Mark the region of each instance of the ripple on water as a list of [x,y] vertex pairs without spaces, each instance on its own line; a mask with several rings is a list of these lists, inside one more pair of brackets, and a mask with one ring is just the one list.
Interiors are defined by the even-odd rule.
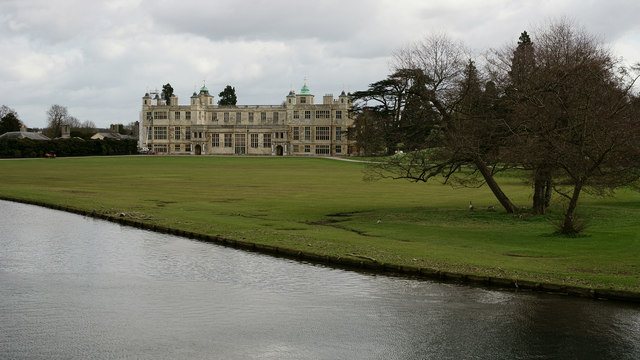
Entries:
[[245,359],[427,358],[440,359],[479,358],[505,359],[526,358],[601,358],[640,359],[640,313],[637,306],[531,293],[516,293],[461,285],[357,273],[231,249],[169,235],[153,233],[52,210],[0,201],[0,250],[0,358],[20,359],[81,358],[204,358]]

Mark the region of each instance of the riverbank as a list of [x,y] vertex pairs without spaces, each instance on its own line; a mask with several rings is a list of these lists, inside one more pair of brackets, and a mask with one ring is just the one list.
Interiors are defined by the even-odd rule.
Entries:
[[[448,280],[572,294],[581,296],[639,301],[640,281],[637,260],[639,252],[637,216],[638,196],[631,192],[622,199],[588,199],[584,207],[593,220],[586,237],[569,239],[551,235],[553,215],[533,218],[525,213],[516,216],[482,209],[494,204],[486,189],[454,189],[436,184],[415,184],[404,182],[366,183],[362,181],[362,164],[313,159],[125,157],[106,159],[59,159],[52,161],[3,162],[0,197],[55,208],[129,225],[303,260]],[[518,203],[526,204],[529,190],[516,179],[500,178]],[[465,208],[471,198],[479,211],[470,212]]]

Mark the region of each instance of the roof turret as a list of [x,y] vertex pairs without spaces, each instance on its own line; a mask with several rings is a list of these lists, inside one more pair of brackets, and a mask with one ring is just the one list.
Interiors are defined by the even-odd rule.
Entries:
[[311,95],[310,91],[305,80],[305,82],[301,90],[300,94],[303,95]]

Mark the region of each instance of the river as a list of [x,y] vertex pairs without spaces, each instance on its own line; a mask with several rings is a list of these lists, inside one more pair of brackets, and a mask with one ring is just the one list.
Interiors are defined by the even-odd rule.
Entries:
[[152,359],[563,359],[640,359],[640,307],[636,304],[474,287],[466,285],[360,273],[262,255],[164,234],[160,234],[36,206],[0,201],[0,359],[114,359],[129,358]]

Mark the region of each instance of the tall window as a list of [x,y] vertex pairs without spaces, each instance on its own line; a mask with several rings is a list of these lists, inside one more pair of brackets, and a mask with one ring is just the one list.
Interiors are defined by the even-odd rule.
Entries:
[[175,120],[180,120],[181,116],[181,112],[177,111],[175,113]]
[[213,112],[211,117],[212,121],[216,122],[218,121],[217,114],[218,113]]
[[257,134],[251,134],[251,148],[258,148],[259,146],[259,135]]
[[191,152],[191,144],[185,144],[185,152]]
[[293,118],[295,119],[299,119],[299,112],[298,110],[294,110],[293,113]]
[[174,152],[178,152],[182,151],[180,149],[181,146],[178,144],[177,143],[174,147]]
[[185,114],[185,120],[191,120],[191,113],[190,111],[186,111]]
[[342,132],[341,127],[336,127],[335,130],[336,134],[335,135],[335,139],[338,141],[342,140]]
[[230,113],[226,112],[224,114],[224,122],[228,122],[229,120],[229,114]]
[[310,145],[305,145],[304,147],[304,151],[305,153],[309,153],[311,152],[310,147]]
[[224,147],[232,147],[232,134],[224,134]]
[[271,134],[263,134],[263,147],[266,148],[270,148],[271,146]]
[[342,119],[342,112],[341,110],[337,110],[336,113],[335,118],[338,119]]
[[154,140],[165,140],[168,138],[167,133],[167,127],[154,127]]
[[293,152],[295,153],[299,152],[299,145],[293,145]]
[[299,140],[299,127],[294,127],[293,130],[293,140]]
[[306,97],[300,97],[300,102],[301,104],[305,104],[306,102]]
[[307,110],[305,112],[305,119],[311,119],[311,111]]
[[235,119],[237,124],[241,123],[241,112],[236,112],[236,116]]
[[341,153],[342,147],[341,145],[336,145],[335,148],[335,152],[337,153]]
[[246,152],[246,134],[235,134],[235,154],[245,154]]
[[330,111],[326,110],[319,110],[317,111],[316,112],[316,119],[326,119],[330,118]]
[[316,132],[315,130],[316,135],[315,139],[318,140],[330,140],[330,132],[329,127],[316,127]]
[[174,130],[174,139],[176,140],[180,140],[181,138],[181,128],[179,127],[175,127]]
[[266,112],[261,112],[261,120],[262,122],[266,121],[267,116],[265,115],[267,115]]
[[304,140],[311,140],[311,127],[305,127],[305,128],[304,132],[305,130],[304,136],[305,136]]
[[186,127],[185,130],[185,140],[190,140],[191,138],[191,132],[190,127]]
[[220,137],[218,133],[214,133],[213,135],[212,133],[212,147],[219,147],[220,145]]
[[330,154],[330,149],[329,145],[316,145],[315,148],[315,153],[320,155],[329,154]]
[[253,122],[254,120],[254,114],[253,112],[249,112],[248,115],[248,120],[249,122]]
[[274,112],[273,115],[273,123],[277,123],[278,121],[279,114],[278,112]]

